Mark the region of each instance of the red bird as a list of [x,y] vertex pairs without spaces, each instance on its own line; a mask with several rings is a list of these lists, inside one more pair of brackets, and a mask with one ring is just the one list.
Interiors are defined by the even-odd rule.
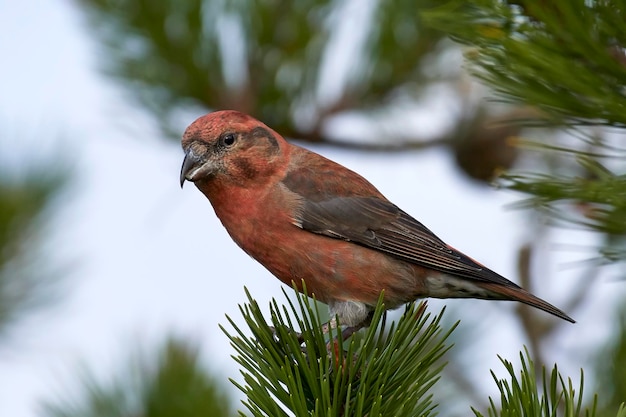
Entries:
[[386,308],[394,308],[418,298],[472,298],[519,301],[571,322],[575,321],[563,312],[446,244],[418,221],[389,201],[367,180],[347,168],[317,154],[289,143],[277,133],[256,119],[235,111],[218,111],[198,118],[186,130],[181,141],[185,154],[180,175],[181,187],[185,180],[193,182],[210,201],[216,214],[234,241],[246,252],[287,285],[305,283],[308,292],[329,306],[331,314],[354,331],[366,325],[383,289]]

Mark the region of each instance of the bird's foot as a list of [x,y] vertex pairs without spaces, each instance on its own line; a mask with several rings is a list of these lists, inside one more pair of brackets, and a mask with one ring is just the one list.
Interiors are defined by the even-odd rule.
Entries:
[[[341,332],[342,340],[345,340],[351,336],[356,332],[370,323],[367,321],[362,322],[364,323],[360,323],[354,326],[345,327]],[[337,322],[335,318],[332,318],[329,322],[325,323],[321,327],[322,333],[326,335],[329,334],[331,329],[334,330],[338,328]]]
[[[326,344],[326,349],[329,356],[331,356],[334,351],[335,357],[338,357],[340,346],[339,342],[338,331]],[[341,332],[341,340],[344,341],[366,325],[366,321],[355,326],[345,327]],[[321,329],[323,335],[328,335],[331,333],[331,329],[334,330],[338,329],[337,320],[334,318],[328,322],[323,324],[320,329]],[[306,342],[303,333],[297,332],[286,326],[282,327],[290,334],[296,337],[299,344],[302,345]],[[281,340],[279,333],[275,327],[269,326],[273,337],[277,342]],[[301,348],[305,351],[305,347]]]
[[[282,326],[287,332],[296,337],[300,345],[304,343],[304,337],[302,333],[301,332],[297,332],[289,327],[287,326]],[[269,328],[271,332],[273,337],[276,341],[280,341],[280,337],[278,333],[276,328],[274,326],[270,326]]]
[[329,322],[325,323],[321,326],[321,330],[324,335],[328,335],[332,329],[333,330],[338,328],[336,318],[332,318]]
[[[339,342],[339,337],[333,337],[327,342],[326,347],[329,357],[335,357],[338,361],[339,355],[339,349],[344,349]],[[364,327],[364,324],[359,324],[361,325],[352,326],[344,328],[341,332],[341,342],[346,340],[359,330]]]

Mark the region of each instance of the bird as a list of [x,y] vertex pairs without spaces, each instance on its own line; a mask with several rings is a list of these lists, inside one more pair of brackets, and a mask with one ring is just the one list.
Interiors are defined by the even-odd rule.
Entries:
[[289,142],[268,126],[249,115],[233,110],[220,110],[203,115],[188,126],[182,137],[184,156],[180,174],[180,185],[191,181],[207,197],[215,213],[234,242],[285,284],[292,285],[328,305],[331,317],[337,317],[347,336],[368,325],[381,294],[386,309],[394,309],[421,298],[468,298],[517,301],[531,306],[573,323],[573,319],[556,307],[541,299],[444,242],[420,222],[391,202],[373,185],[359,174],[323,156]]

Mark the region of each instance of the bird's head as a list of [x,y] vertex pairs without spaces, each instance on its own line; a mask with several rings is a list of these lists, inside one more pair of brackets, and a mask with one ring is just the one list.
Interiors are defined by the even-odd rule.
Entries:
[[287,147],[283,138],[261,122],[243,113],[228,110],[210,113],[195,120],[186,130],[182,139],[182,145],[185,155],[180,174],[181,188],[186,180],[194,182],[199,188],[216,180],[228,185],[246,186],[269,177],[280,167],[281,160]]

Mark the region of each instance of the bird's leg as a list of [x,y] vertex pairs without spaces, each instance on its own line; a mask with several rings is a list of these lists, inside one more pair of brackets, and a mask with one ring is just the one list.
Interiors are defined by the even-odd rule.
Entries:
[[[337,322],[335,318],[332,319],[325,323],[321,325],[321,330],[323,335],[328,335],[331,329],[337,329]],[[288,328],[289,332],[295,336],[300,344],[304,344],[304,338],[303,333],[297,332],[290,328]],[[279,339],[276,329],[272,326],[270,326],[271,331],[273,335],[276,339]],[[354,333],[353,330],[348,336]]]
[[[339,369],[340,365],[339,358],[343,357],[341,369],[345,369],[349,366],[347,362],[348,360],[344,355],[340,355],[339,349],[344,349],[340,346],[338,338],[333,338],[326,344],[327,353],[330,358],[335,358],[335,368]],[[361,329],[370,325],[373,317],[374,312],[372,310],[365,319],[356,325],[345,327],[341,333],[341,340],[344,341]],[[356,363],[359,355],[354,351],[352,359],[351,357],[352,364]],[[337,325],[336,320],[331,320],[327,325],[334,325],[335,329]],[[357,377],[360,377],[360,372]]]
[[345,340],[361,329],[370,326],[372,320],[374,315],[374,311],[373,310],[368,313],[365,319],[353,326],[346,327],[342,332],[342,340]]
[[[342,331],[342,340],[345,340],[361,329],[370,325],[373,317],[374,311],[370,311],[365,319],[355,325],[346,327]],[[334,316],[329,322],[323,324],[321,327],[323,334],[329,334],[330,329],[338,329],[337,321]]]
[[[370,325],[374,312],[370,311],[366,318],[362,321],[352,326],[345,327],[342,331],[342,340],[345,340],[361,329]],[[323,334],[329,334],[330,329],[338,329],[337,321],[334,316],[329,322],[323,324],[321,327]]]
[[342,340],[345,340],[364,327],[369,323],[365,321],[353,326],[349,326],[342,330]]
[[[345,327],[341,332],[341,339],[345,341],[355,333],[361,329],[368,326],[371,322],[373,315],[373,311],[371,311],[365,319],[356,325]],[[326,323],[322,324],[321,329],[323,335],[328,335],[332,329],[336,331],[339,327],[335,316]],[[333,349],[337,353],[339,348],[338,337],[334,337],[326,343],[328,354],[330,354]],[[302,333],[296,332],[292,329],[288,329],[290,333],[297,337],[298,343],[303,344],[304,342],[304,337]],[[276,329],[274,327],[270,327],[273,334],[276,339],[279,339]]]
[[[304,343],[304,338],[302,333],[301,332],[297,332],[287,326],[281,326],[288,330],[291,334],[295,336],[300,344]],[[272,326],[269,326],[273,336],[276,340],[279,340],[280,338],[278,335],[276,328]]]
[[[357,324],[352,326],[345,327],[341,332],[341,340],[344,341],[350,337],[355,333],[361,329],[370,325],[374,312],[370,311],[368,315],[364,320]],[[340,347],[338,342],[338,338],[334,337],[327,344],[327,351],[329,356],[333,350],[337,354]],[[337,329],[337,322],[335,318],[333,318],[327,323],[322,326],[322,331],[325,333],[329,333],[330,328]]]

